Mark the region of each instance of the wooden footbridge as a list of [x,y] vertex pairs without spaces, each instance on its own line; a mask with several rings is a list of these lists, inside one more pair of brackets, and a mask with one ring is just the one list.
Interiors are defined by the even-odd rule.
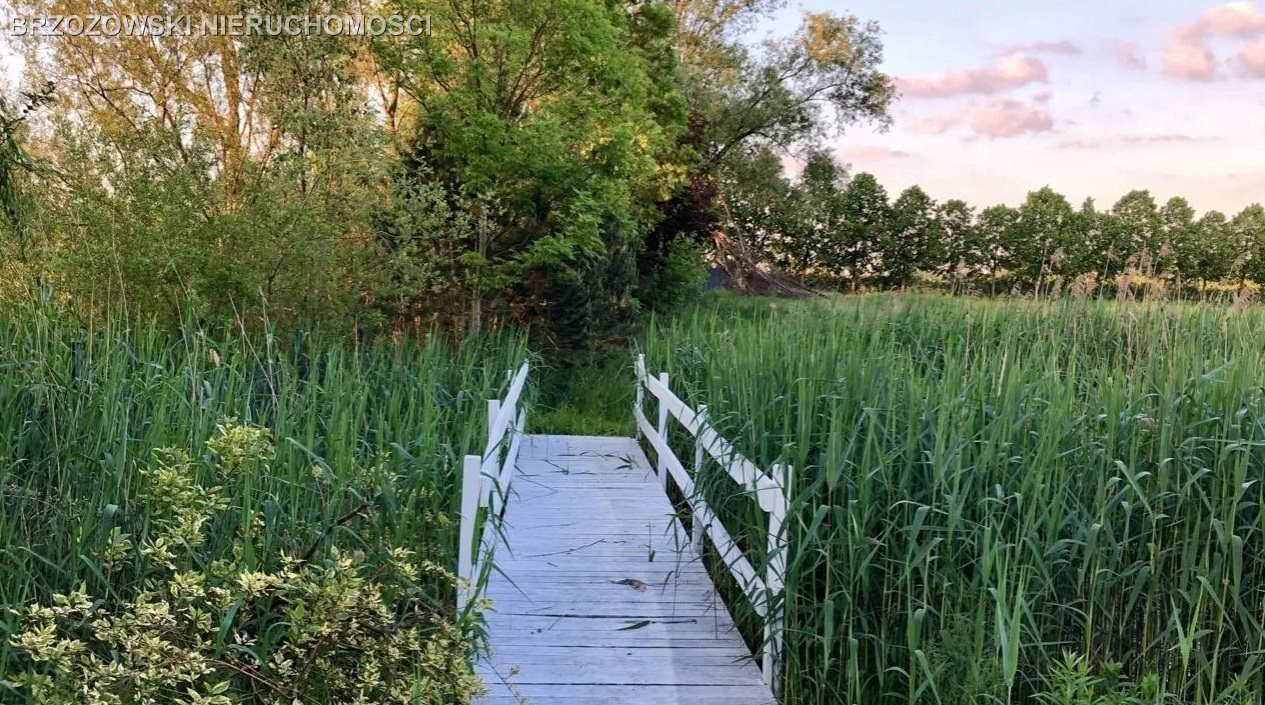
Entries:
[[[639,432],[657,460],[653,466],[636,438],[523,435],[525,416],[517,404],[529,373],[525,364],[515,376],[505,399],[489,401],[489,442],[483,455],[466,457],[459,573],[468,586],[459,597],[459,610],[475,609],[483,601],[490,648],[476,666],[489,691],[482,705],[773,705],[781,640],[782,580],[786,549],[782,527],[786,511],[783,470],[765,473],[737,454],[706,422],[705,414],[693,411],[670,391],[667,374],[650,378],[639,358],[635,409]],[[706,468],[729,473],[769,515],[769,542],[764,571],[757,571],[694,489],[695,478]],[[752,653],[715,588],[702,559],[706,550],[726,566],[766,625],[757,655]],[[694,439],[695,456],[690,471],[675,457],[666,440],[670,418],[682,424]],[[678,516],[664,491],[671,481],[689,504],[688,520]],[[657,402],[658,426],[652,426],[643,413],[646,392]]]

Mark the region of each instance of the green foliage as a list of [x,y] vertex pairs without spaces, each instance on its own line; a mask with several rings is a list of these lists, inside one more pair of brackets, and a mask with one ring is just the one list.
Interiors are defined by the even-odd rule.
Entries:
[[618,353],[590,357],[581,364],[570,365],[542,372],[537,381],[543,392],[529,419],[531,433],[573,435],[600,435],[631,436],[635,431],[630,411],[633,402],[632,371],[626,356]]
[[[677,319],[656,322],[643,338],[649,367],[670,372],[674,388],[692,405],[707,404],[711,422],[760,468],[786,462],[794,468],[783,691],[789,704],[1028,702],[1065,684],[1051,678],[1065,649],[1083,654],[1090,673],[1118,661],[1120,681],[1095,683],[1087,704],[1102,696],[1133,698],[1159,693],[1163,703],[1253,702],[1265,686],[1260,652],[1265,601],[1265,394],[1265,310],[1062,298],[1018,303],[923,295],[866,295],[816,302],[724,298]],[[764,559],[764,514],[722,473],[713,473],[716,505],[723,523],[759,569]],[[730,605],[758,644],[760,622],[740,600]]]
[[[735,230],[758,251],[766,253],[780,264],[798,270],[800,260],[811,259],[811,254],[803,254],[799,243],[803,239],[804,227],[800,219],[804,211],[797,211],[798,191],[784,175],[781,157],[769,148],[759,148],[752,150],[735,151],[730,157],[720,176],[720,187],[724,194],[726,224]],[[807,241],[803,246],[810,253],[821,246],[821,242]]]
[[943,240],[939,247],[941,254],[941,273],[947,275],[955,285],[975,267],[983,262],[982,252],[985,246],[975,225],[975,212],[963,201],[955,199],[940,205],[936,216],[940,224]]
[[29,188],[29,177],[37,168],[36,163],[27,152],[21,139],[25,123],[33,111],[50,100],[52,85],[46,85],[42,90],[22,93],[23,104],[15,110],[4,96],[0,96],[0,221],[13,239],[24,245],[27,237],[30,197],[26,192]]
[[[353,317],[357,303],[374,285],[368,221],[380,200],[370,189],[385,176],[377,165],[355,172],[351,161],[332,166],[304,191],[300,182],[311,175],[291,162],[246,172],[230,193],[224,180],[215,177],[217,159],[205,141],[176,152],[160,128],[113,141],[122,158],[100,148],[106,134],[63,124],[59,134],[66,161],[59,171],[65,198],[45,218],[41,243],[51,283],[86,308],[94,303],[101,309],[112,306],[135,312],[140,319],[158,313],[174,323],[191,306],[200,316],[225,321],[257,310],[261,301],[267,301],[274,321],[301,324],[321,317],[335,327]],[[347,190],[344,178],[365,188]],[[363,289],[346,285],[355,278]]]
[[1032,292],[1043,295],[1069,290],[1084,295],[1099,286],[1107,294],[1130,295],[1137,289],[1147,289],[1153,297],[1166,292],[1204,297],[1265,279],[1260,262],[1265,261],[1265,209],[1252,205],[1231,219],[1216,211],[1199,216],[1184,198],[1172,198],[1159,208],[1148,191],[1126,193],[1109,211],[1099,211],[1091,198],[1076,209],[1049,186],[1030,193],[1018,208],[1000,205],[976,211],[960,199],[938,203],[916,186],[909,188],[890,204],[881,185],[868,173],[846,178],[846,169],[822,153],[812,151],[799,183],[790,183],[773,153],[731,154],[724,186],[734,208],[730,223],[769,261],[826,286],[901,288],[915,284],[942,283],[953,292]]
[[[386,69],[399,74],[400,85],[424,110],[410,148],[411,180],[441,183],[469,214],[476,227],[469,237],[453,232],[451,248],[458,253],[455,279],[466,293],[470,328],[479,327],[485,298],[503,309],[512,304],[536,321],[544,336],[572,336],[578,331],[565,327],[582,317],[594,335],[602,335],[601,311],[619,312],[628,308],[633,277],[625,276],[625,260],[635,252],[655,214],[651,205],[681,185],[681,174],[660,167],[671,161],[684,120],[684,103],[676,89],[668,41],[670,18],[656,4],[632,14],[621,4],[585,0],[482,3],[478,8],[478,32],[470,31],[466,10],[451,3],[407,0],[393,4],[403,13],[431,16],[434,35],[401,42],[381,42],[374,48]],[[553,311],[568,308],[565,322],[551,319]],[[591,286],[602,290],[597,301],[589,296]]]
[[862,279],[870,273],[880,245],[886,240],[891,225],[892,215],[886,191],[871,174],[862,173],[849,180],[841,195],[840,206],[842,223],[829,261],[835,265],[835,271],[847,278],[855,289]]
[[1066,253],[1065,244],[1071,242],[1076,213],[1066,198],[1046,187],[1029,194],[1025,201],[1018,209],[1018,216],[1011,234],[1011,268],[1025,281],[1036,285],[1044,281],[1047,275],[1060,271]]
[[902,192],[893,203],[890,211],[889,222],[880,245],[880,253],[883,270],[882,279],[891,286],[904,287],[913,283],[916,270],[920,267],[933,269],[939,266],[943,233],[936,215],[936,203],[916,185]]
[[979,216],[977,227],[981,243],[976,256],[978,270],[988,278],[989,293],[995,293],[997,276],[1004,265],[1013,259],[1014,240],[1013,235],[1017,229],[1019,214],[1016,209],[1001,205],[983,209]]
[[[723,34],[711,39],[723,43],[686,57],[688,96],[708,129],[702,156],[707,170],[721,166],[729,154],[764,144],[785,148],[808,144],[834,131],[861,122],[888,123],[887,111],[896,94],[894,80],[880,70],[883,49],[878,24],[865,22],[852,15],[806,12],[796,34],[781,41],[769,41],[759,53],[736,43],[724,42]],[[687,3],[683,13],[708,14],[710,2]]]
[[[247,545],[236,545],[232,557],[208,562],[200,554],[210,524],[220,521],[230,505],[225,486],[208,486],[199,481],[199,466],[183,448],[158,450],[140,501],[150,520],[117,527],[106,552],[112,571],[125,571],[129,580],[104,599],[93,599],[83,585],[68,594],[55,594],[50,605],[33,605],[19,610],[19,631],[10,642],[31,664],[11,680],[37,704],[60,705],[71,701],[117,705],[177,702],[217,705],[245,702],[284,704],[295,702],[445,704],[464,702],[482,687],[469,668],[463,637],[432,604],[420,578],[429,574],[455,588],[455,579],[443,565],[419,560],[404,547],[378,546],[376,555],[338,545],[356,546],[355,534],[314,546],[304,554],[268,556],[260,533],[242,533],[257,559],[249,559]],[[229,484],[246,474],[267,473],[275,454],[266,429],[227,422],[205,444],[215,458],[215,480]],[[248,520],[262,527],[267,521],[261,514]],[[86,561],[104,563],[107,556],[85,556]]]
[[1239,257],[1247,261],[1239,266],[1243,274],[1251,278],[1259,284],[1265,283],[1265,207],[1259,204],[1253,204],[1235,216],[1230,222],[1229,227],[1231,236],[1238,246]]
[[[29,279],[52,286],[82,311],[126,310],[137,322],[158,314],[174,324],[187,308],[206,320],[256,322],[265,315],[284,325],[303,325],[317,318],[348,331],[365,303],[372,303],[387,272],[379,265],[370,227],[372,213],[391,204],[385,134],[367,108],[357,75],[362,64],[361,45],[334,37],[208,37],[169,33],[161,37],[85,35],[32,37],[30,75],[56,85],[56,108],[48,114],[47,127],[29,136],[46,164],[32,188],[40,192],[41,217],[31,233]],[[20,4],[29,14],[108,14],[97,0],[67,3],[32,0]],[[164,15],[167,6],[144,0],[132,9],[142,15]],[[197,1],[183,8],[192,15],[218,13],[215,3]],[[216,66],[216,70],[191,70],[191,66]]]
[[[878,25],[850,15],[806,11],[795,35],[765,41],[756,51],[743,35],[757,19],[770,17],[783,3],[778,0],[687,0],[672,3],[678,19],[675,39],[684,70],[684,91],[691,105],[689,147],[697,155],[696,174],[684,200],[670,203],[657,241],[669,241],[683,233],[709,234],[713,229],[727,230],[730,238],[742,238],[758,252],[769,253],[773,261],[800,274],[816,275],[852,250],[846,244],[835,242],[832,235],[838,228],[838,185],[845,170],[817,147],[825,137],[859,123],[875,123],[882,127],[889,122],[888,110],[895,97],[894,79],[882,72],[882,42]],[[793,190],[781,172],[781,159],[788,151],[807,156],[806,181],[823,187],[806,186]]]
[[[336,632],[342,643],[382,649],[378,679],[418,682],[434,659],[465,658],[469,642],[452,643],[452,629],[470,630],[454,613],[455,588],[445,571],[455,565],[460,457],[485,443],[486,399],[502,394],[506,370],[520,364],[525,348],[513,338],[477,338],[454,347],[441,339],[351,342],[318,333],[287,335],[189,326],[176,334],[157,324],[131,327],[120,316],[86,324],[49,306],[5,309],[0,328],[0,418],[11,432],[0,436],[0,605],[55,606],[54,595],[91,595],[97,620],[118,619],[129,604],[146,613],[133,635],[150,634],[174,644],[177,634],[156,623],[158,613],[180,614],[179,645],[214,662],[222,678],[198,680],[199,688],[231,679],[234,702],[272,702],[270,686],[248,687],[252,677],[227,665],[275,668],[270,656],[309,637],[291,630],[285,604],[303,602],[315,610],[306,623],[316,631]],[[286,582],[233,614],[199,597],[200,609],[213,616],[211,632],[174,608],[171,582],[184,573],[200,576],[203,591],[216,586],[244,598],[238,576],[259,574]],[[22,630],[14,614],[0,611],[0,681],[25,670],[45,671],[9,644]],[[100,640],[60,622],[56,639],[84,639],[103,667],[116,635]],[[325,651],[309,656],[293,651],[296,668],[329,655],[350,678],[370,678],[350,661],[352,651]],[[419,646],[437,649],[415,658],[393,651],[395,628],[420,630]],[[296,676],[269,682],[305,682],[309,702],[356,702]],[[432,692],[441,694],[462,672],[443,665]],[[363,596],[354,606],[329,603],[344,587]],[[23,696],[0,683],[0,702],[26,702]],[[224,625],[255,642],[236,644]],[[183,688],[158,703],[188,696]],[[328,672],[328,685],[347,684]]]
[[680,239],[671,244],[663,265],[656,271],[650,281],[644,283],[638,297],[651,311],[662,313],[673,311],[697,300],[708,271],[704,247],[687,239]]
[[[1053,664],[1051,672],[1047,675],[1045,689],[1034,696],[1035,701],[1044,705],[1163,705],[1182,701],[1178,695],[1164,690],[1158,677],[1152,673],[1135,681],[1122,677],[1120,663],[1105,664],[1100,673],[1094,673],[1085,657],[1066,652],[1061,659]],[[1233,688],[1211,702],[1221,705],[1245,705],[1253,701],[1244,690]]]

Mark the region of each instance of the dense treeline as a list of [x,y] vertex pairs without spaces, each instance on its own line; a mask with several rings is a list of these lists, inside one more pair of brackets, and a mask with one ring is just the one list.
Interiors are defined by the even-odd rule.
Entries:
[[1249,282],[1265,282],[1265,208],[1256,203],[1230,217],[1215,210],[1199,215],[1184,198],[1175,197],[1160,205],[1148,191],[1133,190],[1104,210],[1090,198],[1077,207],[1049,187],[1033,190],[1019,207],[999,205],[978,209],[956,199],[938,202],[914,185],[892,199],[871,173],[851,175],[824,152],[811,154],[799,181],[792,183],[781,174],[781,164],[771,152],[752,155],[738,177],[728,182],[733,223],[771,259],[792,272],[850,288],[904,287],[929,274],[955,290],[995,293],[1013,290],[1047,292],[1059,287],[1127,289],[1131,280],[1173,292],[1204,292],[1215,282],[1242,289]]
[[[5,295],[23,294],[36,284],[85,308],[123,308],[131,316],[163,315],[174,321],[189,308],[202,318],[260,320],[367,332],[443,326],[466,331],[506,322],[528,324],[543,339],[565,347],[615,335],[645,308],[669,308],[693,290],[703,271],[702,248],[716,222],[716,176],[757,145],[802,149],[843,124],[885,120],[894,82],[882,72],[878,27],[847,15],[806,12],[798,32],[752,49],[746,31],[785,3],[778,0],[677,0],[671,3],[621,0],[378,0],[370,2],[297,3],[249,2],[237,8],[247,14],[356,14],[429,18],[430,35],[332,36],[203,35],[26,37],[27,92],[5,104],[0,182],[6,205],[1,261]],[[102,0],[21,0],[15,10],[28,15],[108,14],[117,10]],[[182,15],[223,15],[218,0],[181,3]],[[129,6],[129,13],[163,16],[169,4],[147,0]]]

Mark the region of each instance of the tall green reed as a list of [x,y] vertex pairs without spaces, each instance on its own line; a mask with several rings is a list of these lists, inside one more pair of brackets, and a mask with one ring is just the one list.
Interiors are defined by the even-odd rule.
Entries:
[[[926,296],[876,296],[809,304],[766,302],[714,305],[650,326],[644,340],[650,369],[667,369],[692,404],[707,403],[712,421],[761,467],[784,461],[795,466],[784,693],[791,704],[1026,702],[1047,686],[1044,675],[1071,651],[1099,667],[1118,662],[1127,677],[1154,675],[1165,690],[1189,703],[1210,703],[1227,696],[1265,692],[1261,658],[1265,637],[1265,313],[1199,306],[1081,301],[982,301]],[[751,502],[717,497],[735,489],[714,478],[707,491],[758,556],[764,521]]]
[[[516,337],[490,337],[454,345],[441,340],[355,344],[319,333],[301,332],[281,337],[269,331],[203,330],[190,323],[178,332],[155,325],[129,326],[116,319],[86,322],[53,308],[29,306],[0,311],[0,571],[0,609],[42,602],[85,583],[89,594],[108,596],[121,587],[97,562],[115,526],[144,519],[147,508],[138,500],[155,448],[171,447],[199,451],[224,418],[270,428],[277,451],[268,474],[241,478],[230,487],[232,520],[216,523],[201,551],[207,563],[239,551],[262,554],[241,556],[246,566],[286,551],[298,554],[332,531],[369,552],[387,546],[406,547],[441,565],[455,564],[461,454],[481,451],[486,438],[486,399],[499,396],[506,384],[505,372],[520,364],[526,349]],[[0,610],[0,674],[9,672],[16,656],[7,644],[16,622],[7,609]],[[452,586],[436,579],[433,586],[436,609],[452,604]],[[263,533],[258,542],[242,540],[249,532]],[[339,522],[358,509],[354,522]]]

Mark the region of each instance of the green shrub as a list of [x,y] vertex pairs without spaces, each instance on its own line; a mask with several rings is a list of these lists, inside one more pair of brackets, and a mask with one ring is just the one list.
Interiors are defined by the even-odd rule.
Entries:
[[671,244],[662,264],[639,289],[639,298],[646,307],[655,312],[666,312],[673,311],[698,299],[702,291],[702,285],[707,275],[706,251],[702,245],[687,238],[679,238]]
[[[267,520],[257,513],[238,529],[241,542],[230,558],[208,561],[199,551],[212,524],[225,521],[230,499],[223,486],[201,483],[199,463],[181,449],[165,449],[145,475],[149,485],[141,496],[149,521],[116,528],[103,555],[87,558],[122,579],[107,595],[89,596],[85,587],[53,597],[52,603],[19,609],[21,627],[10,643],[25,655],[28,667],[11,681],[40,705],[182,703],[202,705],[324,703],[447,705],[466,701],[481,686],[468,665],[469,650],[455,626],[438,611],[419,582],[423,577],[456,583],[445,566],[417,558],[413,551],[397,546],[364,547],[355,533],[321,537],[303,553],[267,554],[257,530]],[[267,430],[228,422],[205,444],[215,457],[214,480],[230,484],[245,468],[265,472],[274,452]]]

